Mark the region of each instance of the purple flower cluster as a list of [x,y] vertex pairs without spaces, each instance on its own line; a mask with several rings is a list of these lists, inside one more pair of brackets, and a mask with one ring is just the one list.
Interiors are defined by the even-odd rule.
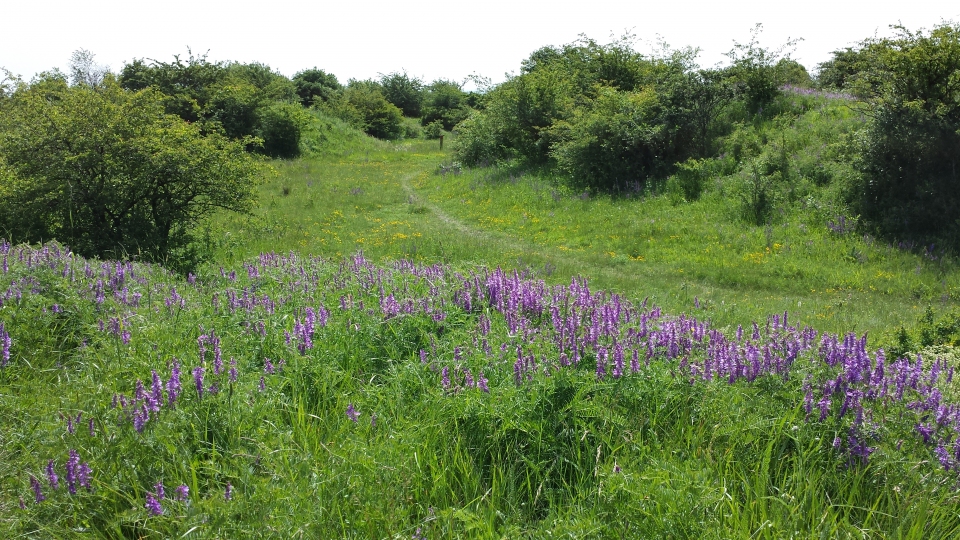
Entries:
[[[68,458],[64,468],[64,477],[69,495],[76,495],[79,487],[92,491],[91,477],[92,470],[87,462],[81,462],[79,453],[71,448],[68,452]],[[61,484],[54,459],[49,459],[45,468],[47,482],[51,490],[55,491],[59,489]],[[35,502],[38,504],[46,499],[43,493],[43,488],[39,480],[31,473],[30,478],[31,489],[34,493]]]
[[[144,507],[150,515],[156,516],[163,515],[164,511],[162,504],[163,500],[167,500],[164,487],[162,481],[156,483],[152,492],[146,492]],[[189,495],[189,489],[186,485],[182,484],[175,489],[176,493],[170,500],[182,502],[186,502]]]
[[[142,433],[147,423],[153,418],[158,417],[161,408],[165,406],[173,409],[182,392],[180,363],[174,358],[171,363],[170,377],[164,382],[155,369],[151,371],[150,389],[148,390],[142,380],[138,379],[135,384],[135,389],[132,399],[122,394],[114,394],[111,407],[121,409],[121,419],[128,418],[138,433]],[[164,390],[166,390],[166,401],[164,397]],[[93,428],[91,423],[91,433]]]
[[5,328],[3,323],[0,321],[0,367],[5,367],[9,362],[11,353],[12,341],[11,337]]
[[297,342],[296,346],[301,355],[306,354],[306,351],[313,348],[313,338],[316,326],[325,327],[329,317],[329,312],[325,307],[321,306],[318,311],[314,311],[311,307],[306,307],[303,320],[295,319],[293,335],[289,337]]

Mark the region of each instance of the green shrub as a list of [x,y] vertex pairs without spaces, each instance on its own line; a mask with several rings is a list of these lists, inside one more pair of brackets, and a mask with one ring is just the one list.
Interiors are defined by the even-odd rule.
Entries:
[[898,37],[869,43],[875,64],[867,75],[869,87],[875,88],[869,101],[870,121],[860,140],[860,156],[858,167],[864,178],[854,190],[854,205],[879,233],[891,237],[920,239],[960,248],[960,139],[960,25],[942,25],[927,33],[912,33],[900,27]]
[[422,131],[423,136],[428,139],[438,139],[442,136],[443,132],[443,125],[441,121],[437,120],[425,125]]
[[421,123],[425,126],[436,121],[441,122],[443,129],[450,131],[459,123],[469,116],[470,110],[467,104],[467,95],[462,89],[461,85],[452,81],[440,79],[430,84],[427,88],[422,111]]
[[0,204],[0,227],[23,241],[38,242],[55,238],[82,254],[101,257],[137,257],[160,261],[173,261],[177,266],[190,265],[191,241],[199,223],[217,209],[245,211],[251,207],[260,167],[244,150],[245,141],[232,141],[216,133],[203,134],[198,126],[164,112],[165,98],[158,90],[125,91],[109,77],[101,87],[66,87],[65,82],[45,81],[20,88],[3,103],[0,118],[0,155],[6,164],[0,170],[0,176],[5,176]]
[[385,75],[381,75],[380,84],[385,98],[400,109],[406,117],[420,117],[424,99],[424,86],[422,81],[415,77],[411,77],[404,73],[395,72]]
[[605,190],[636,182],[644,182],[650,176],[662,169],[664,164],[661,158],[665,151],[664,128],[656,122],[661,106],[656,93],[651,89],[638,92],[624,92],[608,87],[598,88],[598,97],[588,108],[578,111],[570,121],[559,122],[553,130],[557,140],[552,153],[558,165],[574,183]]
[[328,101],[341,91],[342,87],[335,76],[315,67],[314,68],[301,71],[295,74],[293,78],[296,93],[300,100],[301,104],[307,107],[320,103]]
[[361,81],[351,80],[342,93],[324,104],[321,109],[328,113],[342,119],[361,129],[369,135],[382,139],[393,140],[401,138],[404,134],[403,115],[399,108],[387,101],[383,94],[379,84],[374,81]]
[[309,115],[299,106],[295,104],[277,102],[263,108],[258,112],[257,135],[262,141],[262,152],[268,156],[288,159],[300,156],[300,142],[303,130],[309,122]]

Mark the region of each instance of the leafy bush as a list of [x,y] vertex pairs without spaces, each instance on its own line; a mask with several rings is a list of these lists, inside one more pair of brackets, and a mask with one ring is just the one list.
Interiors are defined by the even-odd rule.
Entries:
[[460,84],[447,80],[439,79],[430,84],[427,88],[422,111],[421,124],[426,125],[435,121],[440,121],[445,130],[451,130],[469,115],[470,110],[467,104],[467,95],[462,89]]
[[214,132],[203,136],[198,126],[164,113],[165,96],[152,88],[130,93],[108,78],[100,88],[66,87],[65,81],[47,81],[19,88],[2,106],[0,117],[0,155],[6,163],[1,173],[8,177],[0,203],[0,226],[20,239],[33,242],[56,238],[82,254],[103,257],[137,256],[148,260],[173,260],[176,264],[189,265],[190,246],[196,225],[217,209],[245,211],[252,205],[259,167],[244,151],[245,141],[232,141]]
[[404,134],[403,117],[401,110],[386,100],[378,83],[371,81],[360,81],[352,80],[340,95],[326,103],[322,108],[327,113],[342,119],[354,125],[368,134],[381,139],[393,140],[401,138]]
[[320,103],[328,101],[341,91],[342,87],[335,76],[315,67],[314,68],[298,72],[294,76],[292,80],[295,86],[296,93],[299,98],[302,105],[308,107]]
[[257,120],[257,135],[262,141],[262,152],[270,157],[289,158],[300,156],[300,141],[303,130],[309,122],[309,115],[299,106],[295,104],[277,102],[259,110]]
[[404,73],[396,72],[381,76],[380,83],[385,99],[396,106],[408,117],[419,117],[424,100],[424,86],[422,81],[415,77],[411,77]]
[[879,233],[892,237],[923,239],[947,244],[956,249],[960,247],[960,122],[960,26],[942,25],[927,33],[909,31],[900,27],[898,36],[869,43],[874,64],[867,75],[868,87],[875,88],[869,98],[870,122],[861,139],[859,166],[863,179],[854,190],[854,205]]
[[438,119],[428,124],[423,127],[422,134],[425,138],[430,139],[438,139],[442,136],[443,132],[443,124]]
[[665,150],[664,127],[656,122],[662,107],[652,88],[639,92],[625,92],[602,86],[590,108],[579,111],[568,121],[559,122],[553,130],[558,141],[553,147],[552,155],[560,167],[575,183],[601,189],[609,189],[643,180],[663,167],[661,157]]

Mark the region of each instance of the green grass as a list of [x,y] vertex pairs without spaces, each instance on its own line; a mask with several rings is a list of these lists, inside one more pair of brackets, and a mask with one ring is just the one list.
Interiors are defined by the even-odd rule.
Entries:
[[[806,352],[787,376],[768,375],[751,382],[695,381],[661,351],[634,375],[597,380],[593,351],[577,368],[541,370],[559,361],[549,345],[549,315],[531,316],[528,325],[542,330],[525,343],[493,307],[459,308],[454,292],[470,272],[499,265],[557,285],[587,275],[592,291],[615,291],[638,304],[646,297],[672,315],[695,316],[726,332],[787,310],[792,322],[825,331],[890,335],[900,324],[912,327],[928,306],[939,312],[958,308],[960,281],[954,258],[927,258],[854,233],[839,235],[826,228],[839,209],[831,186],[805,186],[771,225],[749,226],[733,204],[743,169],[716,177],[700,199],[687,203],[661,187],[629,196],[582,196],[548,174],[510,166],[461,171],[436,141],[373,142],[342,124],[319,117],[309,157],[272,164],[278,173],[261,186],[261,207],[251,216],[221,216],[205,230],[211,260],[190,282],[156,267],[134,265],[135,276],[115,282],[116,265],[14,249],[0,278],[0,320],[12,339],[11,362],[0,371],[0,532],[3,538],[241,538],[908,538],[950,538],[960,531],[956,471],[944,471],[915,428],[926,413],[893,400],[872,404],[876,451],[867,465],[857,465],[831,442],[850,433],[850,420],[806,421],[803,385],[834,374]],[[138,378],[149,388],[152,369],[166,379],[175,358],[182,366],[183,397],[153,415],[141,434],[111,401],[116,392],[132,397]],[[62,479],[70,448],[93,468],[93,488],[74,495],[48,487],[44,468],[52,458]],[[302,355],[287,337],[307,312],[324,305],[331,317]],[[810,115],[842,114],[814,108],[790,128],[791,152],[807,152],[824,124]],[[211,349],[202,364],[196,340],[215,329],[227,368],[236,359],[238,379],[214,375]],[[491,390],[443,388],[443,367],[484,371]],[[424,312],[385,318],[381,302],[388,294],[445,312],[441,321]],[[537,356],[539,370],[520,386],[511,370],[519,346]],[[400,259],[445,264],[443,274],[421,279],[392,267]],[[220,391],[198,398],[189,371],[200,364]],[[151,516],[143,504],[158,481],[165,486],[164,515]],[[29,475],[39,478],[47,500],[34,505]],[[108,330],[113,317],[131,334],[129,344]],[[188,502],[168,499],[181,483],[191,490]],[[944,402],[957,402],[956,384],[942,383]],[[83,412],[81,426],[68,434],[65,419]],[[248,307],[229,308],[230,297],[255,299]],[[345,415],[349,404],[361,413],[356,424]],[[480,332],[484,318],[492,321],[489,337]],[[185,301],[167,305],[174,288]],[[371,265],[352,259],[360,249]],[[753,157],[771,150],[761,142]]]

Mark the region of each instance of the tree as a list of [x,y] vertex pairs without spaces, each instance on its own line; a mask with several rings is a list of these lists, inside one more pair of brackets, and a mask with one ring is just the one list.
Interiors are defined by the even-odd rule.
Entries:
[[944,24],[928,32],[911,32],[902,27],[895,27],[900,34],[893,38],[864,43],[871,52],[871,64],[869,70],[861,74],[861,90],[866,91],[870,121],[862,139],[859,166],[864,178],[854,191],[856,207],[879,233],[901,238],[925,239],[960,249],[960,25]]
[[341,91],[342,87],[335,76],[315,67],[314,68],[302,71],[294,75],[293,80],[296,89],[296,93],[299,98],[302,105],[308,107],[320,103],[328,101]]
[[427,125],[435,121],[441,121],[445,130],[452,130],[454,126],[466,118],[469,114],[470,110],[467,104],[467,95],[462,89],[461,85],[452,81],[438,79],[429,85],[426,90],[421,121],[422,125]]
[[759,45],[759,35],[762,30],[762,25],[758,24],[751,30],[750,41],[744,44],[735,41],[733,49],[725,55],[732,60],[728,72],[741,94],[750,113],[758,113],[781,94],[780,87],[788,82],[788,78],[797,78],[796,63],[789,60],[789,52],[799,40],[789,40],[777,49],[769,50]]
[[422,81],[415,77],[411,77],[404,73],[395,72],[385,75],[381,75],[380,84],[385,98],[400,109],[406,117],[420,117],[424,98],[424,86]]
[[244,141],[234,141],[215,133],[203,135],[198,127],[164,111],[165,97],[157,90],[126,91],[108,78],[98,90],[85,86],[67,87],[64,80],[54,78],[20,85],[10,98],[0,102],[0,224],[6,235],[35,242],[56,238],[84,256],[115,257],[133,256],[152,261],[169,261],[181,268],[190,264],[191,243],[198,223],[217,210],[248,211],[252,206],[260,168],[256,160],[244,151]]

